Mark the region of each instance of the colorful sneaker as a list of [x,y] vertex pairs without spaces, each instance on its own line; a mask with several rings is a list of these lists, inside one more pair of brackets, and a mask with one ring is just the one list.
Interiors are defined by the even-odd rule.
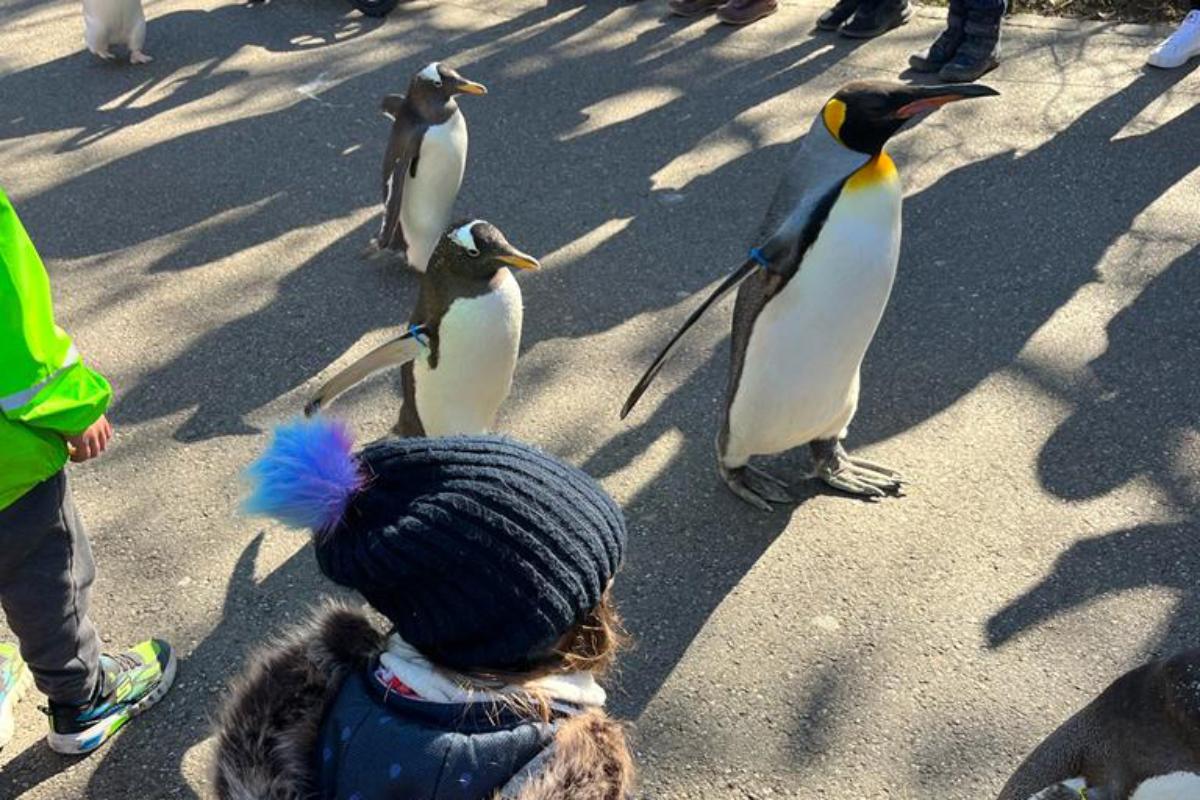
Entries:
[[1147,60],[1150,66],[1167,69],[1180,67],[1191,58],[1200,54],[1200,10],[1192,10],[1172,35],[1157,46],[1150,54]]
[[14,707],[28,689],[32,681],[32,676],[20,654],[16,644],[0,643],[0,750],[11,741],[14,733]]
[[164,641],[153,639],[139,644],[130,651],[112,656],[102,655],[100,659],[102,678],[98,695],[87,707],[60,706],[51,702],[49,711],[51,728],[47,741],[50,747],[58,753],[72,755],[89,753],[104,744],[131,719],[157,703],[170,688],[176,673],[176,659],[172,648]]

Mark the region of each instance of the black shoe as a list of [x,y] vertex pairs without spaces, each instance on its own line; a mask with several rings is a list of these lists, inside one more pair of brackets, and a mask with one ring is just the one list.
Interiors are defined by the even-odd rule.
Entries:
[[1001,14],[993,12],[986,13],[968,12],[964,29],[964,35],[951,60],[941,67],[938,73],[940,80],[951,83],[962,83],[974,81],[996,67],[999,63]]
[[936,73],[945,65],[952,60],[965,35],[965,16],[961,13],[956,13],[955,4],[952,4],[947,20],[947,27],[937,38],[926,53],[913,54],[909,59],[909,65],[915,71],[923,73]]
[[819,18],[816,24],[818,30],[835,31],[853,15],[860,5],[860,0],[839,0],[836,5],[824,12]]
[[911,9],[908,0],[864,0],[850,20],[840,28],[840,32],[843,36],[854,38],[873,38],[907,22],[911,16]]

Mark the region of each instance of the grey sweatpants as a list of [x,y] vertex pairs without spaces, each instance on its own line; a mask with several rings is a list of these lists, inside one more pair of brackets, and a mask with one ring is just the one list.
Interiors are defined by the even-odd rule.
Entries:
[[90,589],[96,574],[90,546],[71,496],[65,471],[60,472],[36,486],[0,513],[0,603],[8,624],[19,641],[21,654],[32,672],[38,689],[57,704],[82,705],[90,700],[98,678],[99,639],[95,628],[88,617]]

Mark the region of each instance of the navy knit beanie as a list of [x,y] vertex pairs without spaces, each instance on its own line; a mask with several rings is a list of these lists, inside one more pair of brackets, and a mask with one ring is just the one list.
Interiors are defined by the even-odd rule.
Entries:
[[[395,625],[397,634],[437,663],[460,669],[522,670],[547,658],[563,635],[595,609],[621,561],[626,535],[622,511],[589,475],[529,446],[498,436],[391,439],[366,446],[348,466],[329,454],[330,448],[349,452],[349,437],[338,424],[321,418],[278,428],[271,448],[249,471],[259,485],[248,502],[249,509],[317,529],[315,548],[320,569],[335,582],[356,590]],[[319,441],[331,436],[338,441],[332,446]],[[316,500],[324,506],[314,514]]]

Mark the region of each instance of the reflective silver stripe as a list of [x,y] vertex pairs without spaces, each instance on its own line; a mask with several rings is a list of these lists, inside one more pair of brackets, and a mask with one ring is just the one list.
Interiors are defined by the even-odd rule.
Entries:
[[44,380],[28,388],[7,396],[0,399],[0,409],[7,411],[12,411],[26,405],[42,390],[65,370],[72,366],[79,360],[79,355],[73,343],[67,352],[62,365]]

